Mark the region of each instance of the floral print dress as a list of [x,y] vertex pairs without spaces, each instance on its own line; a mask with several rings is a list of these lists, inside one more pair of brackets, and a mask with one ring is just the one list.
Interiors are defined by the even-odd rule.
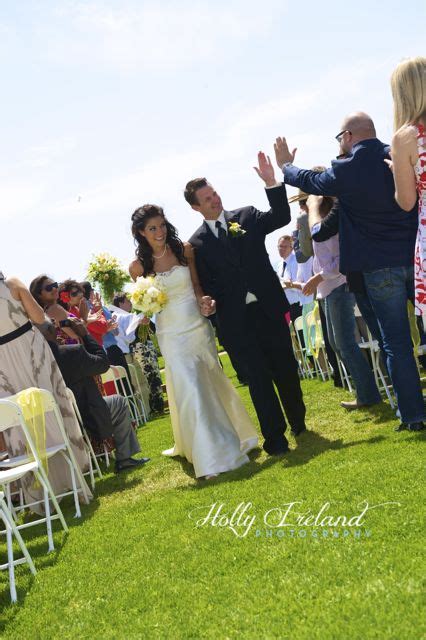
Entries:
[[419,194],[419,221],[415,247],[415,260],[414,264],[415,270],[415,307],[417,315],[426,315],[426,132],[425,127],[421,124],[417,124],[417,131],[418,160],[415,168],[418,196]]

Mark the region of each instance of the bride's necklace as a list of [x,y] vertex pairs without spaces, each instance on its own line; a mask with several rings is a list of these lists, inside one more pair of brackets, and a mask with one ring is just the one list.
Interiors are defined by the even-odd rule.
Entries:
[[157,256],[153,254],[152,254],[155,259],[159,259],[163,258],[168,248],[168,244],[166,243],[163,253],[159,256]]

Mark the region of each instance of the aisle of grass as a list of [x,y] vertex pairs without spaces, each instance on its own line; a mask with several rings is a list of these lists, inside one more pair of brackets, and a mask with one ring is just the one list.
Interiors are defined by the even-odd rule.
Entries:
[[[319,381],[303,382],[310,431],[291,443],[292,452],[282,459],[270,458],[259,450],[252,454],[249,465],[209,482],[196,481],[185,461],[163,458],[160,451],[173,443],[168,416],[151,422],[139,431],[144,453],[153,459],[145,468],[119,478],[110,473],[98,485],[96,500],[83,510],[83,519],[74,521],[69,503],[66,510],[71,532],[66,537],[56,525],[56,553],[46,554],[47,543],[44,535],[24,532],[39,574],[32,580],[24,566],[17,569],[20,605],[10,607],[6,573],[1,573],[1,638],[105,638],[236,638],[347,639],[370,638],[421,639],[423,546],[422,525],[424,459],[422,434],[392,432],[396,421],[387,405],[373,412],[343,413],[338,404],[347,394]],[[326,538],[317,526],[318,537],[312,537],[312,526],[287,527],[284,537],[267,537],[262,520],[264,512],[289,502],[302,501],[300,511],[316,512],[328,501],[332,515],[355,515],[364,499],[372,505],[392,501],[399,502],[369,511],[357,535],[334,537],[330,527]],[[195,526],[194,509],[198,518],[214,503],[224,503],[223,511],[231,514],[241,502],[252,502],[250,513],[258,518],[246,537],[238,539],[228,527]],[[246,386],[237,388],[253,416]]]

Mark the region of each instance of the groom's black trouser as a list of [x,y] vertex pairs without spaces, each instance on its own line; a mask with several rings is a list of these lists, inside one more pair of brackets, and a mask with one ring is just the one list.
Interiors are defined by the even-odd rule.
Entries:
[[[297,365],[293,352],[289,330],[283,314],[271,320],[257,301],[246,305],[246,316],[243,330],[238,341],[233,342],[231,349],[239,360],[245,363],[251,397],[259,420],[262,433],[265,439],[265,448],[269,450],[282,449],[287,443],[284,433],[287,428],[282,406],[291,428],[297,431],[304,425],[306,411],[301,390]],[[279,395],[279,399],[274,386],[274,382]]]

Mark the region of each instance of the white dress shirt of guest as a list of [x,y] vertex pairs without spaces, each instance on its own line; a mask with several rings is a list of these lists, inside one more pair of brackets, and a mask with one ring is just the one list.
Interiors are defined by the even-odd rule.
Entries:
[[130,351],[130,344],[136,339],[136,332],[144,316],[140,314],[131,313],[132,306],[131,303],[125,295],[114,297],[115,305],[109,305],[108,307],[111,312],[116,316],[118,325],[118,335],[115,336],[119,347],[124,354],[128,354]]
[[294,289],[284,285],[284,283],[296,282],[298,265],[295,254],[293,250],[293,242],[292,237],[288,235],[285,235],[279,238],[277,247],[280,259],[275,268],[275,270],[285,290],[287,299],[290,305],[297,303],[302,304],[301,299],[301,291],[295,288]]
[[[306,262],[302,263],[297,263],[297,267],[296,280],[297,283],[302,283],[302,287],[312,276],[314,274],[313,265],[314,258],[310,257]],[[311,303],[314,299],[314,295],[304,295],[300,289],[299,293],[300,299],[300,304],[302,305]]]

